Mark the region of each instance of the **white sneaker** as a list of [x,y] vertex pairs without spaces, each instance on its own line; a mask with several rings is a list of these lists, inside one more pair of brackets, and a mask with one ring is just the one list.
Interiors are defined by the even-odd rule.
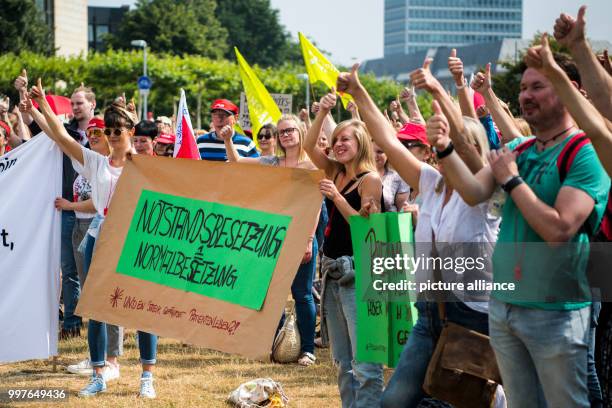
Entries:
[[106,362],[106,364],[103,369],[102,372],[102,377],[104,378],[105,382],[111,381],[120,378],[120,370],[119,365],[111,364],[113,363]]
[[152,375],[148,377],[141,377],[140,393],[140,397],[143,398],[153,399],[156,398],[156,393],[153,384],[153,379]]
[[84,360],[83,360],[76,364],[66,366],[66,370],[71,373],[84,376],[91,376],[92,374],[92,368],[90,360],[88,358]]

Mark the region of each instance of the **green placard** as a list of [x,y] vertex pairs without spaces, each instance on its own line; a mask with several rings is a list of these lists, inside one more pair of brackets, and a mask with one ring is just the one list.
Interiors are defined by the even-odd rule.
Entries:
[[413,254],[413,234],[410,214],[394,213],[384,213],[374,214],[367,218],[356,216],[351,217],[350,225],[354,254],[356,278],[355,282],[357,309],[357,360],[361,362],[381,363],[391,367],[396,366],[405,343],[416,321],[417,312],[407,293],[403,302],[402,296],[374,290],[373,281],[396,282],[412,278],[409,271],[389,271],[382,275],[374,274],[371,261],[375,257],[394,257],[398,254]]
[[134,213],[117,268],[118,273],[178,289],[203,295],[257,310],[261,309],[291,220],[290,216],[274,214],[150,191],[143,189]]

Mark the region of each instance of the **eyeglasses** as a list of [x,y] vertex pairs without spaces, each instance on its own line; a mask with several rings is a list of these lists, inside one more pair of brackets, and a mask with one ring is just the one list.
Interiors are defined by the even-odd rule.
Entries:
[[103,133],[107,136],[111,136],[111,134],[114,134],[116,136],[120,136],[122,133],[124,128],[113,128],[115,129],[110,128],[106,128]]
[[97,137],[101,137],[105,134],[104,130],[97,128],[87,129],[87,137],[95,136]]
[[279,136],[288,135],[299,129],[292,127],[290,128],[288,128],[281,130],[279,128],[278,132]]
[[260,140],[266,139],[267,140],[272,138],[272,134],[270,133],[264,133],[262,132],[256,137]]

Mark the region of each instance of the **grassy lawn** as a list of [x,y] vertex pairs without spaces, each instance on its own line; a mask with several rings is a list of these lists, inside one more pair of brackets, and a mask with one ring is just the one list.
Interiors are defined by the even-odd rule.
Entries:
[[77,362],[88,356],[86,337],[60,342],[57,371],[53,372],[51,360],[37,360],[0,365],[0,388],[63,388],[69,391],[69,401],[59,403],[27,403],[13,404],[9,406],[75,407],[182,407],[228,407],[225,401],[229,393],[242,383],[255,378],[268,377],[281,383],[290,401],[290,407],[323,407],[328,408],[341,406],[336,383],[336,371],[332,364],[329,349],[316,349],[318,362],[312,367],[263,363],[191,346],[184,347],[180,342],[169,339],[160,339],[158,347],[158,364],[155,369],[155,387],[158,396],[156,400],[144,401],[138,398],[140,371],[137,348],[133,331],[127,329],[124,344],[124,355],[120,358],[122,378],[108,383],[108,390],[99,396],[87,399],[77,397],[77,393],[87,382],[88,378],[68,373],[64,367]]

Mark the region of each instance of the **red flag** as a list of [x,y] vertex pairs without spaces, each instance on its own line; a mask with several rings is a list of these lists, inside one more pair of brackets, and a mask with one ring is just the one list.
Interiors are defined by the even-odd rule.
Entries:
[[186,102],[185,90],[181,89],[177,120],[176,137],[174,152],[174,158],[184,158],[201,160],[195,137]]

